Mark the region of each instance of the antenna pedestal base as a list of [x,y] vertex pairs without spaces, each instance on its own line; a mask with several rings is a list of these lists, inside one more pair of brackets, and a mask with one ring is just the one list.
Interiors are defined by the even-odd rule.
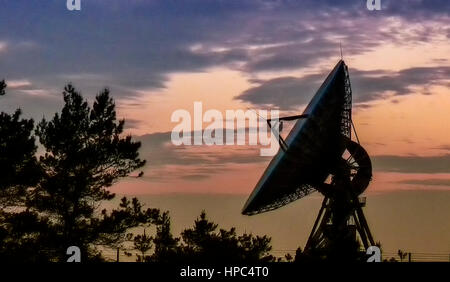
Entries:
[[[360,199],[356,196],[343,195],[331,197],[326,196],[323,201],[322,205],[304,250],[304,253],[308,255],[316,255],[330,259],[345,259],[346,255],[350,259],[355,259],[349,257],[360,254],[361,246],[365,249],[375,244],[365,217],[361,207],[365,205],[365,198]],[[360,245],[360,240],[363,246]]]

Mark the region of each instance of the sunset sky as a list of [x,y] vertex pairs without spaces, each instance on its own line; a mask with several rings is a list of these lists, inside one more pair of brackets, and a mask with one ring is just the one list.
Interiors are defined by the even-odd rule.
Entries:
[[174,110],[185,109],[192,113],[194,101],[202,101],[204,110],[215,109],[221,111],[243,109],[280,109],[281,115],[300,114],[322,82],[340,58],[339,43],[349,69],[353,92],[353,118],[360,141],[372,158],[374,169],[373,181],[366,193],[371,194],[416,190],[425,191],[450,191],[450,6],[449,0],[408,1],[382,0],[382,11],[367,11],[365,0],[340,1],[322,0],[295,1],[291,0],[254,0],[224,1],[192,0],[186,1],[160,0],[81,0],[82,11],[67,11],[65,0],[30,1],[26,0],[0,0],[0,75],[8,84],[7,95],[1,99],[0,110],[10,112],[19,106],[26,116],[40,120],[43,116],[50,119],[62,106],[62,89],[67,82],[72,82],[89,101],[104,87],[108,87],[116,101],[118,116],[126,119],[126,132],[142,142],[141,155],[147,162],[144,177],[123,180],[112,188],[116,193],[133,195],[179,193],[235,194],[249,195],[271,158],[261,157],[257,146],[194,146],[174,147],[170,141],[170,133],[175,124],[169,120]]

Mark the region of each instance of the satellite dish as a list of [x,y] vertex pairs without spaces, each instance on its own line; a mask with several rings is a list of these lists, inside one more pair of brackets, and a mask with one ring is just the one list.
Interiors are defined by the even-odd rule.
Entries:
[[348,70],[344,61],[340,60],[324,81],[302,114],[297,116],[281,118],[279,121],[297,119],[296,123],[285,140],[281,138],[280,142],[281,148],[271,161],[250,195],[241,212],[246,215],[252,215],[274,210],[306,196],[317,190],[325,196],[322,206],[304,251],[325,245],[330,241],[328,229],[333,228],[343,236],[347,236],[351,229],[348,223],[352,218],[365,248],[375,244],[361,209],[364,204],[357,198],[368,186],[372,176],[372,168],[370,158],[359,142],[352,141],[351,136],[353,124],[351,116],[352,96]]

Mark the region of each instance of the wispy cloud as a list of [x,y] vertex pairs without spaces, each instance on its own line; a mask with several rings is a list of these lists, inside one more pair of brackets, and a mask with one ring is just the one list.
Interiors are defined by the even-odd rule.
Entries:
[[413,173],[450,173],[450,155],[446,155],[436,156],[376,156],[372,157],[373,166],[374,170],[381,171],[390,172]]
[[0,53],[5,52],[7,49],[7,43],[3,41],[0,41]]
[[21,88],[31,86],[31,82],[29,80],[25,79],[20,79],[22,80],[10,80],[7,82],[8,88],[13,89],[17,88]]
[[[383,98],[383,93],[390,92],[394,95],[404,95],[414,93],[412,88],[417,86],[422,87],[428,87],[434,85],[448,85],[450,76],[450,67],[443,66],[441,67],[417,67],[406,69],[396,72],[381,70],[365,71],[354,69],[350,71],[354,101],[357,103],[364,103]],[[237,99],[257,105],[270,105],[279,107],[285,109],[291,109],[307,103],[311,98],[326,76],[324,73],[307,75],[302,77],[282,77],[260,81],[260,85],[256,86],[245,91],[236,97]]]
[[[182,178],[186,177],[191,180],[208,178],[229,168],[228,165],[233,164],[264,164],[270,160],[259,156],[259,147],[251,146],[179,146],[172,145],[170,139],[170,132],[163,132],[161,133],[148,134],[136,138],[143,143],[140,151],[143,158],[148,160],[148,165],[146,169],[153,180],[157,177],[159,181],[163,181],[165,175],[169,178]],[[429,174],[446,173],[450,173],[450,155],[428,156],[408,156],[383,155],[372,157],[373,169],[380,172],[391,172],[412,174],[417,173]]]
[[49,90],[41,89],[27,89],[25,90],[20,90],[21,92],[31,96],[44,97],[54,97],[47,91]]
[[431,186],[443,186],[450,187],[450,179],[415,179],[413,180],[403,180],[398,182],[398,183],[414,185]]
[[[411,1],[401,4],[396,1],[383,1],[383,13],[371,13],[367,11],[364,1],[355,0],[347,1],[273,1],[257,0],[229,1],[178,1],[176,5],[168,1],[134,1],[130,4],[122,1],[90,1],[84,3],[83,12],[75,16],[56,0],[43,5],[20,0],[5,3],[0,12],[0,34],[8,34],[7,42],[16,42],[17,48],[11,48],[11,54],[2,61],[5,77],[28,76],[32,81],[39,80],[53,87],[60,87],[69,80],[76,80],[78,85],[94,93],[104,86],[130,89],[116,93],[122,97],[132,97],[138,90],[165,87],[169,73],[196,72],[219,66],[231,68],[253,75],[262,72],[306,68],[325,60],[337,57],[338,42],[342,42],[346,47],[346,52],[353,55],[362,54],[388,43],[428,42],[433,34],[450,32],[442,28],[442,23],[448,22],[447,1]],[[46,20],[25,24],[27,20],[31,21],[38,15]],[[5,39],[1,39],[0,51],[5,49]],[[72,77],[59,76],[62,73],[70,73]],[[83,74],[94,74],[85,80]],[[416,22],[420,18],[420,25]]]
[[146,170],[150,173],[146,176],[161,181],[165,178],[160,175],[164,175],[168,178],[184,178],[192,180],[201,180],[229,169],[229,165],[244,164],[252,164],[268,162],[270,159],[259,156],[260,148],[257,146],[176,146],[171,143],[171,132],[160,132],[137,137],[135,138],[143,143],[140,152],[141,157],[148,160]]

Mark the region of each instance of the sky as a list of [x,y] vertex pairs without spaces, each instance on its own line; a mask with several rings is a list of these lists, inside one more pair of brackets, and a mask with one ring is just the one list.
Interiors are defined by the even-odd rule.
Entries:
[[216,109],[225,114],[226,110],[279,109],[282,115],[301,113],[322,82],[340,58],[340,45],[349,70],[353,93],[353,118],[360,141],[372,158],[374,173],[373,181],[366,193],[370,195],[403,191],[450,191],[450,2],[446,0],[410,1],[381,0],[381,11],[367,11],[365,0],[332,1],[328,0],[228,0],[192,0],[186,1],[164,0],[81,0],[81,11],[68,11],[64,0],[0,0],[0,77],[7,80],[9,94],[1,99],[0,110],[10,112],[20,106],[26,116],[39,120],[43,117],[49,118],[62,107],[62,91],[65,83],[72,82],[90,102],[103,87],[108,87],[116,102],[119,117],[126,119],[126,133],[142,142],[141,157],[147,160],[143,178],[125,178],[111,188],[116,193],[134,195],[158,195],[178,193],[249,195],[271,158],[261,157],[257,146],[175,146],[170,143],[170,133],[175,125],[170,119],[174,110],[185,109],[192,113],[194,101],[202,101],[204,110]]

